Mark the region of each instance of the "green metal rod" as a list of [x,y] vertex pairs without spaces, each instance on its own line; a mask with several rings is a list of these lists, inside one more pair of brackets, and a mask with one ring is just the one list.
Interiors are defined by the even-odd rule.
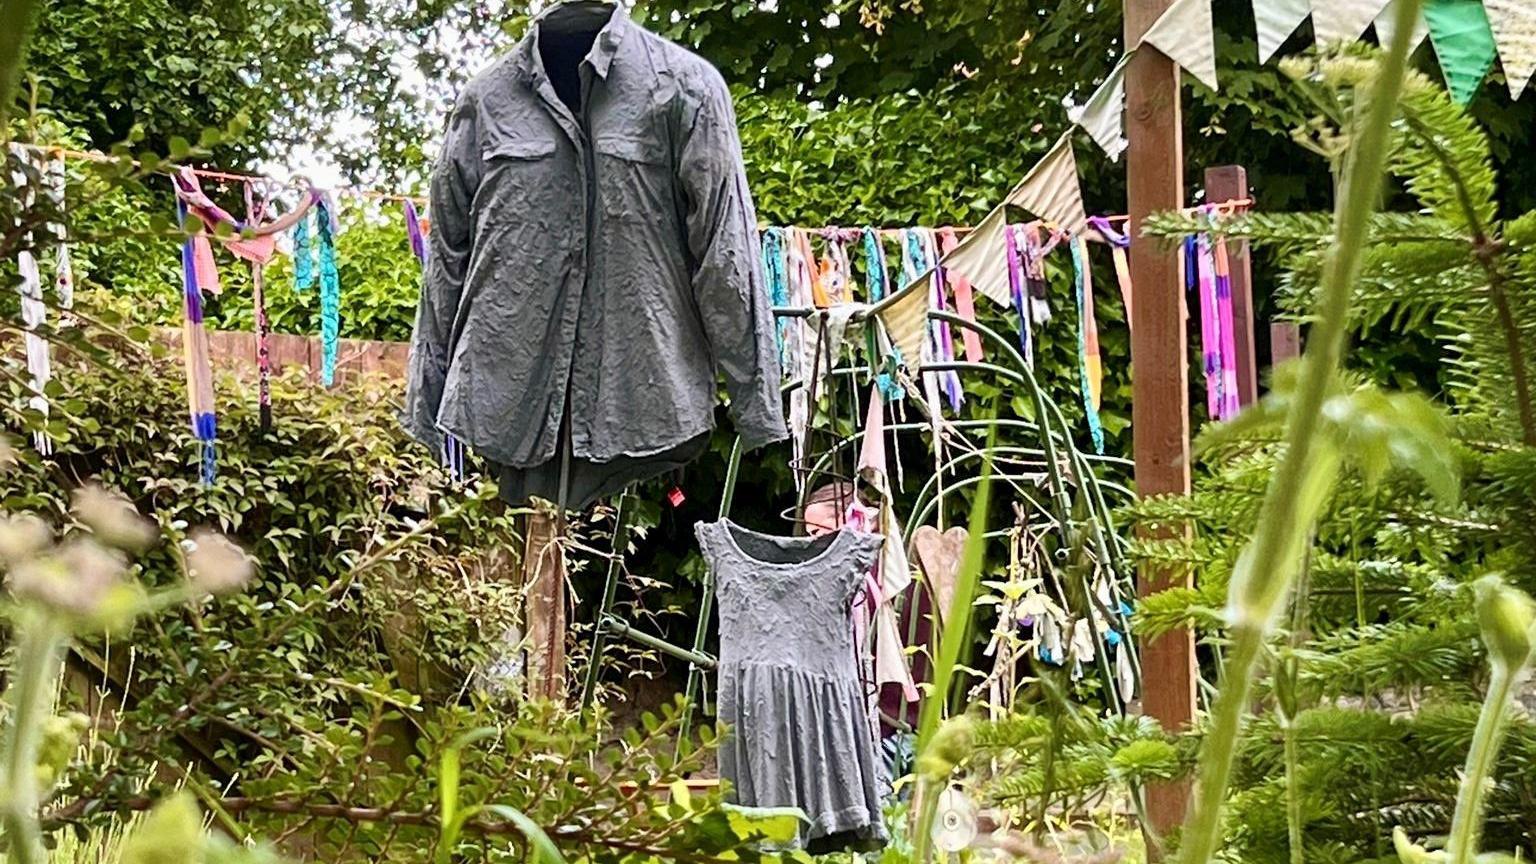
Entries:
[[[689,661],[690,666],[686,685],[682,719],[680,725],[680,738],[686,738],[690,735],[695,706],[706,669],[716,669],[715,661],[711,658],[706,665],[684,656]],[[714,579],[712,570],[707,567],[701,585],[699,608],[692,651],[687,653],[692,657],[707,657],[702,650],[707,637],[714,596]],[[739,471],[743,448],[739,434],[734,442],[730,456],[719,515],[720,520],[728,518],[733,504],[735,488],[739,478]]]
[[[669,655],[698,667],[713,669],[717,664],[716,659],[706,654],[687,650],[633,627],[626,622],[613,615],[607,615],[603,620],[603,629]],[[686,729],[682,734],[686,736]]]
[[733,505],[735,488],[738,480],[743,447],[739,434],[734,440],[727,467],[720,507],[718,513],[720,519],[728,518]]
[[[1096,485],[1096,479],[1072,440],[1070,427],[1054,402],[1044,393],[1031,369],[1011,343],[991,328],[945,311],[930,311],[928,317],[933,320],[945,321],[957,326],[970,328],[1001,347],[1016,363],[1023,376],[1018,382],[1025,384],[1036,406],[1036,420],[1044,429],[1053,416],[1062,431],[1063,447],[1080,487]],[[1072,505],[1056,457],[1054,435],[1048,433],[1041,436],[1040,442],[1046,451],[1053,495],[1059,511],[1058,518],[1068,548],[1076,547],[1075,524],[1071,519]],[[1112,565],[1114,559],[1103,537],[1101,523],[1095,510],[1093,498],[1089,495],[1089,536],[1096,548],[1100,561],[1109,571],[1109,582],[1118,592],[1117,574]],[[1096,652],[1096,659],[1107,688],[1118,695],[1117,682],[1110,670],[1103,652]],[[1090,609],[1087,620],[1096,642],[1099,634]],[[1129,656],[1139,680],[1139,659],[1132,648]],[[1125,713],[1125,699],[1117,698],[1114,702],[1119,713]],[[1014,373],[1005,367],[998,367],[998,373],[1013,379]],[[1090,605],[1093,597],[1090,586],[1085,585]],[[934,364],[927,368],[936,369],[945,364]]]
[[616,508],[613,547],[609,560],[602,599],[597,619],[599,624],[595,629],[591,652],[581,698],[581,706],[583,710],[590,707],[595,697],[603,653],[607,643],[607,629],[602,623],[610,614],[616,598],[617,583],[623,557],[628,544],[628,523],[630,512],[629,499],[631,494],[627,490],[620,495]]

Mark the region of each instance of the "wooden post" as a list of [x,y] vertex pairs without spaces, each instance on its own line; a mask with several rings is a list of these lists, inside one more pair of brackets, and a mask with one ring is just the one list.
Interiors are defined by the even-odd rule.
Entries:
[[1271,368],[1299,357],[1302,349],[1302,343],[1299,325],[1289,322],[1279,321],[1270,323],[1271,345]]
[[[1187,493],[1190,489],[1189,358],[1181,255],[1138,232],[1149,213],[1178,209],[1184,205],[1180,70],[1168,57],[1146,45],[1129,61],[1126,77],[1126,115],[1129,224],[1134,235],[1129,254],[1134,292],[1132,337],[1133,393],[1133,450],[1137,491],[1142,496]],[[1196,673],[1193,634],[1179,630],[1146,642],[1142,649],[1143,710],[1171,731],[1187,727],[1194,715]],[[1182,822],[1189,798],[1188,783],[1154,784],[1147,789],[1147,808],[1151,831],[1161,836]],[[1125,0],[1125,44],[1133,46],[1173,0]],[[1189,584],[1190,574],[1182,569],[1144,565],[1137,576],[1141,594]]]
[[[1258,374],[1255,345],[1255,319],[1253,308],[1249,241],[1242,239],[1227,242],[1237,358],[1239,404],[1245,408],[1258,400]],[[1242,166],[1229,165],[1206,168],[1204,175],[1207,204],[1248,200],[1249,194],[1245,170]]]
[[521,564],[525,599],[524,605],[527,652],[526,676],[528,697],[563,702],[565,697],[566,575],[563,551],[560,542],[563,519],[552,509],[540,509],[526,517],[525,546]]

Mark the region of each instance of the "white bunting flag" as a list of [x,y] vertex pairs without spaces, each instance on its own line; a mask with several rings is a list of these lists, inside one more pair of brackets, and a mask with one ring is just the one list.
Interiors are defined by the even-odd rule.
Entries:
[[1312,16],[1316,42],[1319,46],[1338,41],[1355,42],[1377,18],[1388,0],[1312,0]]
[[1536,0],[1485,0],[1485,8],[1503,66],[1512,98],[1518,100],[1536,72]]
[[1064,232],[1076,235],[1085,229],[1087,218],[1069,132],[1060,139],[1052,149],[1013,189],[999,206],[989,213],[959,245],[943,258],[942,263],[947,270],[966,277],[977,291],[1005,307],[1011,303],[1007,269],[1006,239],[1007,207],[1012,206],[1051,223]]
[[1311,0],[1254,0],[1253,7],[1256,23],[1259,62],[1263,64],[1268,62],[1311,12]]
[[1123,125],[1125,102],[1125,70],[1130,58],[1135,54],[1134,50],[1123,56],[1110,73],[1108,77],[1083,105],[1068,108],[1068,114],[1070,121],[1081,127],[1102,148],[1112,161],[1117,161],[1127,146]]
[[1142,37],[1140,44],[1150,44],[1210,89],[1218,89],[1213,30],[1210,0],[1175,0],[1150,27]]
[[[1397,0],[1390,0],[1375,20],[1375,28],[1379,44],[1385,48],[1391,44],[1395,30],[1397,15]],[[1424,41],[1428,34],[1428,28],[1421,11],[1415,21],[1409,45],[1410,54]]]

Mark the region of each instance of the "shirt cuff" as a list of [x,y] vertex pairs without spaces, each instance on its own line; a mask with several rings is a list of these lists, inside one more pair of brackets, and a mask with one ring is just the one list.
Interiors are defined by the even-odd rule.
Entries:
[[782,411],[765,408],[734,418],[745,452],[788,439],[789,433]]

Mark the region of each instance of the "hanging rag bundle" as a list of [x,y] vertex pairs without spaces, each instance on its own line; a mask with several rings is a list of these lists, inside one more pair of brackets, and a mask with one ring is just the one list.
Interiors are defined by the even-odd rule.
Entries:
[[852,301],[852,270],[846,246],[846,239],[841,229],[827,228],[820,232],[828,250],[823,257],[818,277],[818,284],[831,305],[845,304]]
[[[817,341],[809,336],[807,320],[796,318],[783,321],[785,336],[784,355],[787,359],[784,372],[788,378],[801,384],[790,391],[788,421],[794,465],[801,465],[806,430],[810,421],[810,377]],[[811,306],[815,298],[815,265],[802,229],[786,228],[784,234],[787,268],[788,305],[800,308]],[[804,473],[795,471],[797,490],[803,483]]]
[[1027,284],[1023,253],[1025,239],[1022,226],[1010,225],[1005,228],[1005,243],[1010,294],[1019,320],[1019,341],[1025,364],[1030,369],[1034,368],[1033,334],[1028,311]]
[[[866,281],[866,301],[872,305],[878,303],[887,294],[889,278],[884,251],[878,232],[873,227],[865,227],[860,231],[864,259],[863,263]],[[865,322],[865,353],[871,381],[877,376],[883,359],[879,349],[880,340],[878,332],[879,326],[876,320],[872,317]]]
[[886,262],[884,249],[877,230],[867,226],[862,231],[864,258],[867,288],[867,301],[872,304],[880,302],[889,293],[889,273]]
[[1074,271],[1074,289],[1079,319],[1078,336],[1078,354],[1081,390],[1085,413],[1095,451],[1100,454],[1104,453],[1105,442],[1099,414],[1102,383],[1102,370],[1092,288],[1092,279],[1085,244],[1081,236],[1073,236],[1069,242]]
[[425,264],[427,259],[427,250],[425,236],[418,211],[413,201],[408,198],[404,200],[404,216],[409,244],[413,253],[420,263]]
[[1044,266],[1045,257],[1059,242],[1062,235],[1058,232],[1052,231],[1049,239],[1043,239],[1040,222],[1024,225],[1023,243],[1021,249],[1025,271],[1026,291],[1033,323],[1044,325],[1052,319],[1048,301],[1048,286]]

